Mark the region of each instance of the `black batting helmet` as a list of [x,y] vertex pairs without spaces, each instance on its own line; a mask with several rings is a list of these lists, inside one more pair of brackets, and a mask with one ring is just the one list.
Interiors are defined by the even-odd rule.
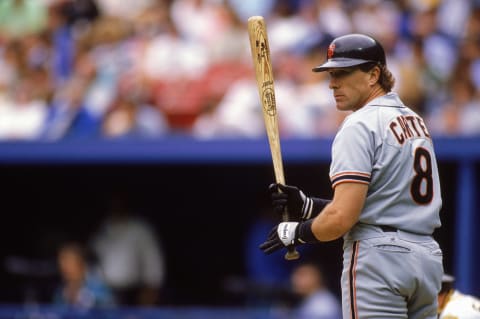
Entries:
[[383,48],[379,42],[369,36],[361,34],[349,34],[334,39],[330,44],[327,51],[327,62],[313,68],[313,72],[321,72],[333,68],[344,68],[373,62],[382,65],[386,65],[385,53]]

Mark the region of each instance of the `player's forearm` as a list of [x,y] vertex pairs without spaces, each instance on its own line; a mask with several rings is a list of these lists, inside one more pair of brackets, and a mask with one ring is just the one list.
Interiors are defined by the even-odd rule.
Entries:
[[312,201],[312,212],[310,217],[308,218],[314,218],[320,214],[327,204],[328,205],[331,201],[331,200],[315,197],[310,197],[310,198]]
[[349,231],[358,220],[366,198],[366,194],[369,186],[361,183],[341,183],[335,187],[335,190],[333,199],[330,203],[326,205],[319,215],[313,220],[311,229],[315,238],[321,241],[330,241],[339,238]]
[[316,239],[320,241],[331,241],[337,239],[341,237],[352,228],[356,221],[356,219],[350,218],[347,216],[352,215],[347,212],[343,211],[342,208],[330,203],[323,210],[313,221],[311,225],[311,230]]

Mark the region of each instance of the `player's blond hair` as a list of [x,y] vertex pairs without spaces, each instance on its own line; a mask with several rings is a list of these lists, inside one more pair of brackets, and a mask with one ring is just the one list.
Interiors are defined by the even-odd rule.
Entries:
[[380,67],[381,71],[380,77],[378,83],[379,81],[380,86],[388,93],[392,90],[395,83],[395,79],[392,73],[388,69],[385,65],[381,65]]
[[359,66],[359,67],[362,71],[367,72],[373,68],[373,67],[378,66],[380,69],[380,76],[378,82],[384,91],[388,93],[388,92],[392,91],[393,87],[395,83],[395,79],[393,75],[388,69],[385,65],[380,64],[376,63],[367,63]]

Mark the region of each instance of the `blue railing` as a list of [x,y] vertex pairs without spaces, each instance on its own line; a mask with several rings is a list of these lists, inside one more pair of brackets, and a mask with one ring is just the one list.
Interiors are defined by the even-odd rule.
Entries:
[[292,318],[286,309],[261,309],[231,308],[225,307],[221,308],[209,307],[182,307],[174,308],[170,307],[160,308],[157,307],[153,308],[125,308],[84,310],[66,309],[48,305],[0,305],[0,319],[285,319]]
[[[176,163],[243,163],[264,163],[270,161],[270,154],[267,139],[227,139],[201,140],[185,137],[172,137],[174,138],[140,140],[136,139],[117,140],[113,141],[105,140],[67,140],[56,142],[18,142],[12,143],[6,142],[0,143],[0,164],[18,164],[59,163],[63,164],[76,163],[157,163],[161,164]],[[285,139],[281,142],[283,157],[286,162],[326,162],[330,160],[330,153],[331,139]],[[480,161],[480,138],[434,138],[437,156],[440,161]]]

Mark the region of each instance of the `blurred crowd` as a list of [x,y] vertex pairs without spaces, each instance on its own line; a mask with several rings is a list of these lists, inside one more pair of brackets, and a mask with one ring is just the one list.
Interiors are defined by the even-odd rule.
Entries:
[[256,138],[264,135],[263,119],[253,72],[246,22],[250,15],[263,15],[266,19],[273,63],[281,134],[286,137],[315,137],[333,135],[345,114],[336,111],[325,75],[311,72],[312,67],[323,62],[327,45],[334,37],[353,32],[367,33],[382,42],[387,52],[387,64],[396,78],[395,90],[407,104],[425,117],[432,135],[480,135],[480,0],[261,0],[144,0],[128,1],[106,0],[1,0],[0,5],[0,140],[41,140],[52,141],[70,138],[144,138],[183,135],[204,139],[228,137]]

